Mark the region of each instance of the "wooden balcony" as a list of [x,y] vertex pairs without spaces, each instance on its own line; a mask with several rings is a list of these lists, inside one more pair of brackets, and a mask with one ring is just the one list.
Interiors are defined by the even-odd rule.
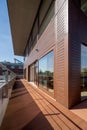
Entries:
[[[39,89],[32,86],[26,81],[24,79],[22,80],[17,80],[15,83],[12,93],[5,116],[0,130],[72,130],[87,130],[87,120],[85,120],[78,116],[79,115],[74,114],[74,109],[79,110],[79,108],[75,108],[71,110],[69,110],[64,107],[57,102],[49,96],[43,92]],[[80,109],[83,113],[85,112],[84,109]],[[87,110],[87,104],[86,106],[86,112]],[[86,118],[87,119],[87,115]]]

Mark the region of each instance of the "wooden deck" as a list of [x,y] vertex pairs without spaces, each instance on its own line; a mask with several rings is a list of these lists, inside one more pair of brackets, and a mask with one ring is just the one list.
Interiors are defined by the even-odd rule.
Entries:
[[12,95],[10,100],[8,106],[3,122],[0,130],[87,130],[87,122],[75,114],[58,103],[55,100],[48,96],[43,92],[39,89],[31,86],[27,81],[23,80],[20,80],[16,81],[14,88],[12,92]]

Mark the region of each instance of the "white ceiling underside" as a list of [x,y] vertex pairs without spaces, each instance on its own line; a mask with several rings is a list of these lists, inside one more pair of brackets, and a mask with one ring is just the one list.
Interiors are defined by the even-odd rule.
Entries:
[[35,17],[37,13],[38,8],[40,3],[40,0],[7,0],[8,11],[9,15],[11,30],[13,43],[14,53],[16,55],[24,56],[22,55],[24,55],[24,51],[26,46],[29,35],[34,21]]

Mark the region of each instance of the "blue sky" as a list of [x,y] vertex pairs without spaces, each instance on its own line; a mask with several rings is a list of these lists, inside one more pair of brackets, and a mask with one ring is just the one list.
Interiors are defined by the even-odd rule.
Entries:
[[6,1],[8,0],[0,0],[0,61],[7,61],[14,62],[14,58],[16,58],[22,61],[23,61],[23,57],[15,56],[14,55],[13,47],[11,35],[10,27],[8,13],[7,5]]

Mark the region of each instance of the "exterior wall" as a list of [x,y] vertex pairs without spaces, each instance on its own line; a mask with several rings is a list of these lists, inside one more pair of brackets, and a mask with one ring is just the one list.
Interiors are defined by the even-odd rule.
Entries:
[[25,63],[24,68],[26,68],[26,75],[28,81],[28,66],[30,65],[37,60],[38,60],[50,51],[53,50],[54,50],[54,98],[59,102],[65,106],[65,107],[70,108],[74,105],[80,102],[81,98],[80,78],[81,66],[81,43],[83,42],[87,43],[87,38],[86,34],[87,28],[86,29],[87,20],[86,16],[81,12],[80,7],[80,1],[74,0],[60,0],[62,1],[56,0],[55,3],[55,14],[53,18],[52,18],[50,22],[41,36],[37,41],[37,43],[31,52]]
[[54,50],[54,98],[59,102],[65,106],[65,107],[70,108],[74,105],[81,101],[81,96],[80,80],[81,62],[81,43],[83,42],[87,43],[87,38],[86,34],[87,28],[86,23],[87,25],[87,19],[80,9],[80,1],[74,0],[60,0],[62,1],[56,0],[55,3],[55,13],[54,17],[53,17],[43,33],[40,38],[41,39],[38,39],[37,43],[31,52],[25,63],[24,68],[26,68],[27,78],[28,81],[28,66],[30,65],[37,60],[38,60],[50,51],[53,50]]
[[86,34],[87,30],[87,18],[80,9],[80,1],[78,0],[69,0],[69,48],[68,46],[69,50],[69,78],[68,83],[69,81],[68,91],[69,95],[67,96],[69,97],[68,106],[70,107],[80,102],[81,98],[81,94],[80,81],[81,65],[81,43],[84,42],[82,43],[87,43],[87,38]]
[[54,76],[55,80],[55,96],[57,101],[61,103],[65,106],[68,107],[68,0],[61,0],[63,1],[56,0],[56,26],[55,24],[56,32],[56,43],[55,48],[56,46],[55,59],[55,78]]
[[[54,50],[54,97],[57,101],[61,103],[65,106],[67,107],[68,101],[68,0],[60,0],[62,1],[56,0],[55,3],[55,14],[53,18],[51,20],[47,27],[43,33],[35,46],[29,56],[25,62],[24,68],[26,68],[26,76],[28,81],[28,66],[32,64],[32,63],[38,59],[39,59],[50,51],[53,50]],[[35,50],[38,49],[38,51]]]
[[69,97],[68,105],[70,108],[73,104],[74,105],[80,101],[80,71],[81,59],[81,55],[80,40],[80,21],[79,23],[80,19],[80,13],[79,9],[80,11],[79,0],[77,4],[75,1],[71,0],[69,2],[69,82],[68,80],[69,84],[69,89],[68,87]]

